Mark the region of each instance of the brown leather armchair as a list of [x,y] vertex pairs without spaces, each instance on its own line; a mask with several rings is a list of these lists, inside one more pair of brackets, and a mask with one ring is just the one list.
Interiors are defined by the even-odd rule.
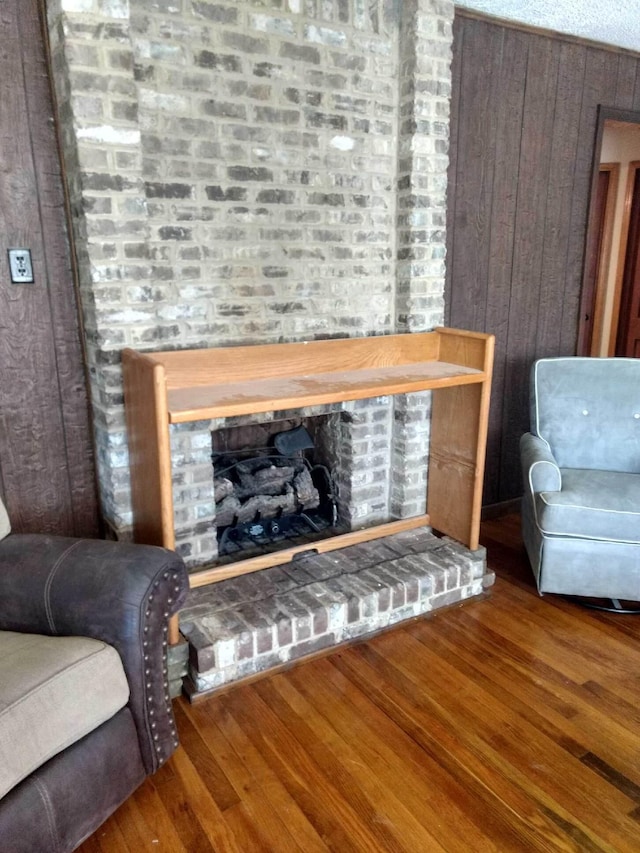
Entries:
[[[76,848],[125,800],[142,781],[164,763],[178,744],[167,679],[167,620],[183,603],[189,586],[184,562],[173,552],[161,548],[97,540],[82,540],[51,536],[12,534],[0,541],[0,633],[19,643],[30,635],[45,642],[66,642],[57,638],[84,637],[109,653],[123,672],[124,705],[110,717],[48,759],[14,785],[0,800],[0,853],[65,853]],[[22,742],[4,739],[0,725],[0,748],[7,752],[33,747],[40,716],[45,729],[61,710],[57,702],[49,702],[50,711],[28,718]],[[68,669],[79,700],[88,691],[87,682],[77,678],[77,669],[72,666]],[[0,724],[5,711],[1,697],[7,678],[0,685]],[[99,669],[91,683],[100,685]]]

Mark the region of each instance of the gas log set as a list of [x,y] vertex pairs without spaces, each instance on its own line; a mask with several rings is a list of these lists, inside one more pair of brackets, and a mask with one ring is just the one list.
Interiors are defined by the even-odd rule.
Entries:
[[220,555],[231,553],[285,538],[294,538],[310,533],[319,533],[335,526],[337,522],[337,494],[331,473],[326,466],[313,463],[314,441],[303,425],[273,435],[273,446],[262,448],[249,448],[232,452],[213,452],[216,523]]

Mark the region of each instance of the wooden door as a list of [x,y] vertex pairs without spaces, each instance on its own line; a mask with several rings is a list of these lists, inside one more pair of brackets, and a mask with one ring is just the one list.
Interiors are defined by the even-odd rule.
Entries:
[[606,295],[610,265],[616,197],[618,187],[620,167],[618,163],[601,163],[597,174],[595,192],[591,205],[586,243],[585,262],[577,354],[585,356],[599,356],[604,333]]
[[636,167],[631,200],[629,219],[629,225],[622,283],[620,310],[615,354],[619,356],[640,357],[640,167]]
[[[97,493],[85,372],[67,227],[66,208],[54,125],[52,101],[38,0],[3,0],[0,24],[0,268],[0,486],[14,530],[92,536],[99,534]],[[35,281],[31,284],[11,284],[7,254],[8,248],[29,248],[32,252]]]

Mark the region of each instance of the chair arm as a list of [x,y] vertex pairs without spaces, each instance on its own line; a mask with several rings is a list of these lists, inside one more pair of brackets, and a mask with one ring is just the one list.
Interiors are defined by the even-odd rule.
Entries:
[[152,546],[98,540],[80,539],[34,534],[13,534],[0,541],[0,629],[52,635],[80,635],[99,639],[115,647],[120,655],[130,688],[129,705],[137,727],[142,756],[148,774],[158,768],[173,751],[177,741],[167,681],[167,620],[184,602],[188,589],[188,576],[182,559],[172,551]]
[[530,433],[525,433],[520,439],[520,451],[524,485],[529,488],[532,494],[541,492],[560,491],[562,487],[562,478],[560,469],[547,443],[542,439]]

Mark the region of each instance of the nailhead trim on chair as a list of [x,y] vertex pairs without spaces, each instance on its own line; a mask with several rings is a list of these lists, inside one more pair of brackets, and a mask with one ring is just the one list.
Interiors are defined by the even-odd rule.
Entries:
[[[162,601],[165,606],[161,612],[154,606],[147,606],[144,612],[145,623],[143,629],[146,638],[153,629],[154,619],[162,619],[161,643],[159,649],[163,657],[162,670],[163,677],[162,690],[164,701],[161,712],[155,707],[154,686],[152,679],[153,667],[145,667],[145,685],[148,692],[146,700],[149,707],[148,715],[151,720],[149,727],[149,734],[159,767],[165,762],[168,756],[167,748],[170,742],[174,748],[179,745],[171,701],[169,686],[167,658],[168,648],[168,620],[171,615],[171,607],[181,591],[181,586],[175,582],[180,578],[177,572],[164,571],[161,579],[157,579],[152,586],[154,591],[148,594],[147,605]],[[145,666],[150,660],[149,641],[145,638],[143,642]],[[167,598],[162,597],[162,587],[167,583],[171,584]]]

